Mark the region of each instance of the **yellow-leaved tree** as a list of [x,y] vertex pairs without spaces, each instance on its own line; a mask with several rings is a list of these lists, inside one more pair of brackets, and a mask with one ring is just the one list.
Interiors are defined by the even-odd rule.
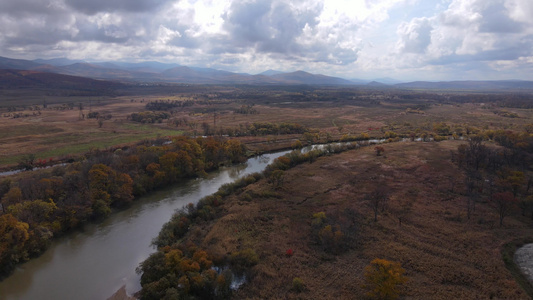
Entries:
[[405,271],[398,262],[388,261],[388,260],[376,258],[365,268],[365,283],[364,288],[369,289],[366,295],[372,299],[397,299],[399,296],[399,286],[405,283],[408,279],[403,275]]

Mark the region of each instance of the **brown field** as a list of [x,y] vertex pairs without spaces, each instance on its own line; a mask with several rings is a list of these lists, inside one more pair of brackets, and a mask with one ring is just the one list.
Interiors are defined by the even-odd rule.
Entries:
[[[287,171],[281,188],[275,189],[264,181],[248,186],[243,192],[230,198],[224,205],[225,211],[216,221],[201,224],[188,235],[202,248],[221,256],[243,249],[253,248],[261,259],[253,269],[250,281],[235,292],[234,299],[364,299],[363,270],[375,257],[400,262],[410,281],[401,289],[406,299],[529,299],[527,295],[515,281],[502,260],[501,249],[504,244],[519,238],[529,237],[533,234],[532,221],[516,212],[505,220],[503,227],[498,227],[498,215],[486,202],[477,203],[475,212],[469,221],[466,217],[465,198],[461,193],[464,189],[457,167],[450,160],[450,151],[462,143],[456,140],[437,143],[405,142],[384,145],[387,155],[378,157],[371,147],[353,150],[337,155],[319,158],[315,163],[300,165]],[[319,245],[311,227],[312,214],[323,211],[331,222],[343,225],[355,222],[351,232],[345,231],[345,235],[353,237],[344,253],[330,254]],[[386,210],[378,215],[378,222],[374,222],[373,213],[364,197],[378,181],[388,189],[390,198]],[[292,280],[296,277],[302,278],[306,288],[299,294],[292,289]],[[293,249],[294,254],[291,258],[285,255],[287,249]],[[456,187],[451,191],[452,180]]]
[[[33,154],[42,159],[54,158],[58,159],[81,154],[92,149],[100,149],[133,143],[144,139],[181,134],[204,135],[201,124],[207,124],[215,132],[258,122],[283,123],[297,123],[319,133],[319,142],[339,139],[344,135],[356,135],[364,132],[379,139],[388,130],[404,135],[432,131],[434,122],[446,122],[455,131],[459,126],[464,133],[466,127],[481,129],[520,129],[531,122],[532,110],[515,108],[505,110],[517,114],[519,118],[509,118],[496,114],[483,103],[453,103],[443,104],[434,100],[396,100],[379,95],[374,91],[347,90],[353,94],[363,95],[361,99],[348,95],[335,96],[335,91],[317,89],[315,93],[286,91],[282,88],[258,92],[252,88],[211,87],[165,89],[158,93],[153,88],[133,96],[103,97],[47,97],[48,108],[44,110],[42,98],[33,96],[26,99],[24,111],[20,105],[16,112],[28,117],[13,118],[13,114],[6,110],[11,106],[16,107],[14,100],[6,96],[0,108],[0,169],[15,166],[25,154]],[[171,119],[159,124],[142,124],[126,120],[131,113],[144,111],[146,103],[156,100],[197,101],[191,106],[174,109]],[[258,137],[240,137],[252,151],[268,151],[289,147],[300,135],[275,135]],[[82,113],[86,115],[91,111],[113,116],[105,121],[100,129],[97,119],[80,118],[79,104],[83,105]],[[238,114],[233,111],[243,105],[251,105],[259,114]],[[186,120],[190,124],[195,124],[195,130],[192,125],[183,124],[176,126],[172,122],[179,119]],[[406,113],[407,109],[422,108],[421,113]],[[71,102],[71,109],[61,110],[56,109]],[[34,109],[29,110],[31,105],[40,109],[40,114]],[[294,98],[299,101],[289,101]]]
[[[146,125],[127,121],[126,119],[129,114],[143,110],[145,104],[120,98],[100,101],[92,99],[91,110],[100,112],[102,114],[111,114],[112,118],[104,121],[103,125],[100,127],[96,119],[80,118],[80,112],[77,103],[75,108],[62,110],[56,109],[62,105],[51,105],[46,109],[41,109],[38,115],[35,110],[21,110],[16,113],[28,114],[28,117],[13,118],[5,111],[0,114],[0,166],[13,166],[25,155],[33,153],[37,158],[46,159],[51,158],[55,159],[82,154],[92,149],[103,149],[114,146],[136,142],[145,139],[161,136],[176,135],[182,132],[173,128],[169,128],[163,124]],[[85,106],[84,115],[89,113],[89,102],[86,98],[83,102]]]

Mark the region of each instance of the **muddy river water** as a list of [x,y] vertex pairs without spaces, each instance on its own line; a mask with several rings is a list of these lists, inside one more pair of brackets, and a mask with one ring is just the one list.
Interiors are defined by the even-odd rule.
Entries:
[[83,230],[75,232],[54,241],[51,247],[41,256],[19,266],[13,274],[0,283],[0,300],[29,299],[53,300],[62,299],[106,299],[125,284],[128,294],[132,294],[140,289],[140,275],[134,269],[154,251],[151,241],[159,232],[163,224],[169,220],[173,212],[189,203],[194,203],[203,197],[216,192],[221,185],[231,182],[244,175],[261,171],[274,159],[288,152],[284,151],[249,159],[247,163],[224,168],[212,173],[206,178],[192,180],[151,194],[139,199],[129,208],[112,215],[102,223],[86,225]]

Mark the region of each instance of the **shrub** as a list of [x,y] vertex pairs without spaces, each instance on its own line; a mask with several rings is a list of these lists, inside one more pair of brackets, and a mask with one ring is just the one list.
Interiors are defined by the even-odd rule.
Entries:
[[299,140],[297,140],[291,144],[291,148],[294,149],[299,149],[303,147],[303,145],[301,141]]
[[399,263],[382,259],[375,258],[365,269],[365,273],[364,275],[366,284],[363,287],[369,290],[366,295],[372,299],[397,299],[399,296],[399,291],[398,289],[399,285],[404,284],[408,279],[402,275],[406,272]]
[[376,155],[379,156],[381,156],[382,153],[386,151],[385,150],[384,147],[380,146],[377,146],[373,149],[376,151]]
[[243,270],[251,267],[255,265],[259,262],[259,258],[255,251],[254,250],[250,248],[246,248],[246,249],[236,252],[232,253],[231,258],[231,264],[238,270]]
[[313,214],[312,226],[313,225],[314,227],[318,227],[320,228],[325,221],[326,220],[326,216],[324,212],[320,212]]
[[305,286],[304,282],[301,278],[297,277],[295,277],[292,282],[292,289],[297,292],[301,292],[305,290]]

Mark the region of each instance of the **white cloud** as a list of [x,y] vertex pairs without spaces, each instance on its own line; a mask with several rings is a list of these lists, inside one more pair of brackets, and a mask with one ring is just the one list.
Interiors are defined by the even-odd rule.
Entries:
[[400,40],[398,44],[398,51],[406,53],[424,53],[431,42],[431,32],[433,28],[431,24],[430,19],[423,17],[425,18],[416,18],[412,20],[408,23],[403,23],[399,25],[398,32],[399,37],[400,35]]
[[28,0],[0,1],[0,55],[20,58],[65,57],[93,60],[129,59],[138,60],[158,60],[192,65],[222,67],[235,71],[260,72],[268,68],[290,70],[303,69],[315,72],[348,77],[395,76],[404,78],[418,76],[441,78],[462,73],[472,75],[475,68],[483,69],[483,74],[512,69],[526,77],[530,70],[533,45],[533,2],[529,0],[458,0],[429,2],[420,0],[245,0],[241,1],[197,0]]

